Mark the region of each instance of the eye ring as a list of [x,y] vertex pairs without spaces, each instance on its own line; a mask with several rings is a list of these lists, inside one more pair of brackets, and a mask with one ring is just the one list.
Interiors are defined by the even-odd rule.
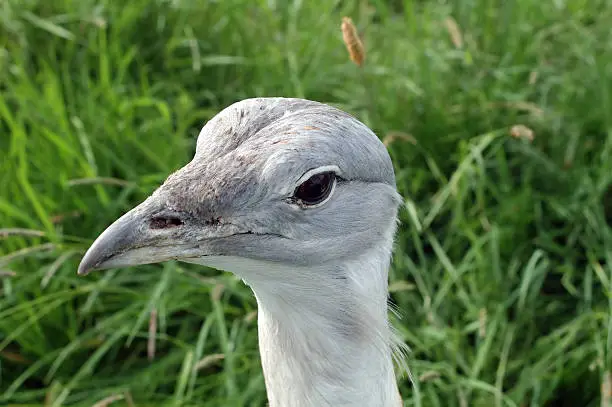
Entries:
[[326,170],[328,171],[320,171],[314,174],[308,173],[303,176],[301,181],[294,191],[292,201],[303,208],[311,208],[318,207],[326,203],[332,195],[336,186],[338,177],[334,171]]

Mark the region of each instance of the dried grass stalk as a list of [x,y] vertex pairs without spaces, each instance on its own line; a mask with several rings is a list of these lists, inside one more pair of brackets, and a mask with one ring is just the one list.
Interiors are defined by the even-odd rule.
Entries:
[[147,347],[147,353],[149,361],[151,361],[155,358],[156,346],[157,321],[157,311],[155,308],[151,310],[149,324],[149,331]]

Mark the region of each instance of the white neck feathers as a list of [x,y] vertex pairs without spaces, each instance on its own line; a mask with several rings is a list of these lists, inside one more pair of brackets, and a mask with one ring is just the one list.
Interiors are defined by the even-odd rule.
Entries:
[[401,405],[392,360],[393,336],[387,317],[388,271],[390,248],[379,246],[350,261],[318,268],[298,269],[267,265],[258,273],[253,271],[251,262],[247,280],[255,293],[259,306],[259,343],[270,407],[308,407],[347,406],[396,407]]
[[396,382],[393,365],[394,351],[398,351],[401,358],[403,348],[395,338],[388,320],[388,274],[392,245],[392,229],[382,245],[376,246],[349,260],[314,267],[302,268],[236,257],[206,257],[202,264],[234,272],[253,288],[259,306],[258,321],[260,353],[270,407],[337,407],[341,406],[398,407],[402,405]]

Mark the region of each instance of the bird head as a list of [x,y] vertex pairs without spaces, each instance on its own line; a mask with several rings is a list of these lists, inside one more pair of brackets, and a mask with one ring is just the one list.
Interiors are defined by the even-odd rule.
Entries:
[[246,99],[231,105],[208,122],[199,135],[194,159],[170,176],[149,198],[114,222],[96,239],[81,261],[78,271],[82,275],[94,270],[161,262],[173,259],[227,269],[235,262],[264,262],[294,267],[309,267],[342,260],[363,252],[380,240],[393,234],[400,198],[396,190],[392,164],[385,147],[369,128],[350,115],[330,106],[307,100],[279,98]]

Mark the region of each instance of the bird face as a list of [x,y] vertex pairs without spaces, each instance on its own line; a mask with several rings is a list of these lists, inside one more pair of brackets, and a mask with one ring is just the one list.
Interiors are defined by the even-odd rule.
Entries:
[[195,155],[192,161],[169,177],[149,198],[117,220],[102,233],[87,252],[78,268],[81,275],[93,270],[161,262],[172,259],[225,268],[224,259],[246,262],[264,262],[296,267],[315,266],[344,259],[363,252],[376,242],[393,233],[400,198],[396,191],[392,165],[385,147],[367,127],[348,114],[326,105],[301,99],[265,98],[245,100],[230,106],[206,124],[199,136]]

